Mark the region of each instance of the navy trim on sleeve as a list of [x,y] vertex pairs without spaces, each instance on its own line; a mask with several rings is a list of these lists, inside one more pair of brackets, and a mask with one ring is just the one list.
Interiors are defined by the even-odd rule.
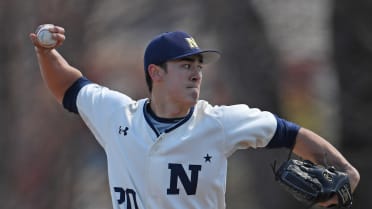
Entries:
[[296,137],[300,128],[300,126],[296,124],[278,117],[279,116],[275,116],[277,121],[277,128],[275,133],[273,137],[269,143],[266,147],[269,148],[275,148],[286,147],[290,149],[292,149],[295,143]]
[[78,114],[78,111],[76,103],[77,96],[81,88],[88,84],[93,83],[85,77],[81,77],[72,84],[67,90],[64,95],[63,100],[63,107],[69,111],[74,113]]

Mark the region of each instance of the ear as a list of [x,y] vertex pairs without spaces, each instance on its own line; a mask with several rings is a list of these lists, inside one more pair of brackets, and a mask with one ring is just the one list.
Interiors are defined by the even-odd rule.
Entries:
[[164,70],[162,69],[158,66],[154,64],[150,64],[148,67],[148,71],[149,75],[151,78],[153,82],[154,82],[162,80],[163,74],[164,74]]

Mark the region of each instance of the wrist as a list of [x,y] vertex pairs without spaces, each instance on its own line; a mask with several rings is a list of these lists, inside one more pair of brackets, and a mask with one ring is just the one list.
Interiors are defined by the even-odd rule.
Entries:
[[52,48],[48,48],[35,46],[34,49],[37,54],[45,54],[50,52],[54,49]]
[[360,176],[359,172],[353,167],[351,166],[346,169],[346,173],[348,174],[350,186],[351,187],[351,191],[354,192],[360,180]]

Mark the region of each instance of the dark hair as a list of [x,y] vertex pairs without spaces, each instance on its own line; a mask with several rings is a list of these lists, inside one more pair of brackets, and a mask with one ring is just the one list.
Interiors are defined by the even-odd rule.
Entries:
[[[149,92],[151,93],[152,91],[152,79],[149,74],[148,70],[146,68],[145,73],[145,75],[146,83],[148,87]],[[165,61],[164,63],[156,65],[158,66],[164,70],[166,73],[167,71],[167,65]]]

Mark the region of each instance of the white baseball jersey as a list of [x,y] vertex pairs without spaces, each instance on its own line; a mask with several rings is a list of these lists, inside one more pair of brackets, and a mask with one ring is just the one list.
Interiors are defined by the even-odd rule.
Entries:
[[213,106],[202,100],[197,103],[188,116],[179,123],[176,127],[161,134],[156,132],[144,114],[148,99],[135,101],[123,94],[95,84],[87,84],[79,91],[76,101],[78,112],[106,152],[108,163],[108,172],[111,195],[114,209],[224,209],[227,171],[227,158],[238,149],[262,147],[266,146],[272,138],[277,126],[277,122],[273,114],[256,109],[250,108],[246,105],[220,106]]

